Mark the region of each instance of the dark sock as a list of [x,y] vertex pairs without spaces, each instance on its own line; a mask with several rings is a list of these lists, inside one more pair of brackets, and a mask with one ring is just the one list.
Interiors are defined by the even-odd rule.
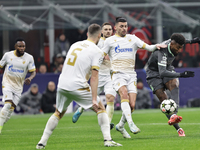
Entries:
[[175,101],[178,107],[179,105],[179,88],[178,87],[174,88],[171,92],[170,90],[171,94],[171,99]]

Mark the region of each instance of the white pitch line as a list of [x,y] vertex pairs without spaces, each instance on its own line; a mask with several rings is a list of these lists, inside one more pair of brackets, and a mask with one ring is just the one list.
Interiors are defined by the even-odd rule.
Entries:
[[[145,124],[137,124],[137,126],[141,126],[154,125],[169,125],[166,123],[147,123]],[[68,127],[58,127],[55,129],[61,129],[76,128],[80,128],[80,126],[70,126]],[[39,128],[33,129],[34,128],[30,129],[16,129],[19,131],[36,130],[40,130],[42,131],[45,129],[43,128],[37,129]],[[181,123],[181,125],[200,125],[200,123]],[[13,129],[14,130],[10,129],[5,131],[13,132],[11,131],[17,131]],[[89,128],[94,126],[87,126]]]

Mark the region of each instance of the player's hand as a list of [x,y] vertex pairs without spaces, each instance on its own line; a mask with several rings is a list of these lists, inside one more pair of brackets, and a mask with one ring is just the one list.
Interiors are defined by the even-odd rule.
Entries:
[[192,39],[190,43],[199,43],[200,45],[200,38],[198,37],[194,37],[196,38]]
[[24,82],[27,86],[28,85],[31,83],[31,79],[30,78],[26,78]]
[[91,101],[93,102],[93,107],[92,105],[93,110],[97,113],[99,109],[99,106],[96,100]]
[[193,75],[195,75],[193,71],[185,71],[182,73],[180,73],[180,77],[184,78],[193,77],[195,76]]
[[164,48],[168,47],[167,46],[166,44],[156,44],[157,49]]

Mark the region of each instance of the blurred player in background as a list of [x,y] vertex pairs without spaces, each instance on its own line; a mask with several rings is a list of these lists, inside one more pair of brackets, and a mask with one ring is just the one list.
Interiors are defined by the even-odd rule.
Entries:
[[[174,70],[174,66],[173,68],[172,63],[175,58],[180,52],[183,47],[185,43],[185,38],[180,34],[177,33],[173,34],[168,42],[168,47],[157,50],[152,53],[147,63],[147,67],[146,71],[147,77],[147,82],[152,90],[155,95],[156,93],[156,95],[160,101],[161,102],[166,99],[168,99],[165,89],[169,90],[171,94],[171,99],[172,99],[176,102],[177,106],[179,106],[179,82],[178,78],[183,78],[194,77],[194,72],[190,71],[186,71],[182,73],[176,73]],[[178,107],[174,115],[167,115],[168,120],[169,118],[168,124],[174,126],[180,136],[185,136],[184,130],[180,127],[178,123],[182,120],[181,116],[176,115],[178,111]],[[192,43],[199,42],[195,39],[194,39],[190,41],[187,41],[187,43]]]
[[149,51],[153,51],[157,48],[159,48],[164,45],[157,44],[155,45],[149,45],[144,42],[134,35],[128,34],[127,33],[128,25],[126,19],[121,17],[117,17],[116,20],[115,26],[116,34],[110,37],[105,40],[103,49],[102,49],[104,53],[109,55],[111,62],[111,70],[113,74],[112,79],[114,83],[114,88],[118,93],[120,95],[121,101],[122,116],[120,121],[116,126],[116,130],[120,132],[123,136],[125,138],[131,138],[131,137],[125,129],[124,126],[127,121],[131,132],[135,134],[139,133],[140,129],[135,125],[132,119],[131,112],[133,112],[135,107],[135,103],[137,94],[137,86],[136,88],[137,80],[137,75],[134,69],[135,67],[135,55],[138,49],[140,48],[145,49]]
[[[108,55],[106,55],[100,67],[99,74],[98,93],[97,91],[98,96],[103,90],[105,93],[107,105],[106,108],[107,115],[108,114],[110,124],[110,128],[111,130],[114,126],[113,122],[112,124],[111,121],[113,116],[114,110],[114,102],[116,94],[116,92],[113,87],[113,83],[111,79],[110,71],[111,63],[110,65],[110,60]],[[97,46],[101,49],[103,47],[105,39],[111,36],[113,32],[111,24],[106,22],[102,26],[102,36],[99,41]],[[72,120],[74,123],[77,122],[78,119],[82,113],[83,112],[83,108],[81,107],[80,106],[74,114]]]
[[[56,110],[54,114],[50,117],[47,123],[42,136],[36,147],[38,149],[44,149],[51,134],[58,124],[59,120],[62,118],[66,111],[69,104],[74,101],[78,104],[85,109],[92,108],[97,114],[98,121],[104,138],[104,146],[108,147],[113,146],[122,146],[122,145],[113,141],[112,140],[110,133],[109,121],[108,116],[103,105],[100,100],[97,96],[98,80],[98,71],[101,64],[103,60],[103,52],[98,48],[96,44],[97,44],[101,36],[101,28],[98,24],[93,24],[88,27],[88,39],[83,41],[77,42],[71,46],[69,51],[66,57],[62,71],[62,72],[59,78],[58,85],[56,103]],[[89,86],[88,81],[91,72],[91,77],[90,84]]]
[[[26,46],[24,39],[20,38],[18,38],[15,43],[15,50],[8,52],[5,53],[2,58],[0,62],[0,66],[2,69],[5,65],[5,68],[4,73],[2,81],[2,89],[3,97],[2,101],[4,102],[4,106],[1,110],[0,115],[0,134],[4,124],[5,123],[10,119],[11,115],[15,108],[18,104],[23,90],[23,85],[24,83],[28,85],[30,84],[31,80],[35,77],[36,73],[35,69],[36,70],[33,57],[29,54],[25,52],[24,53]],[[32,73],[31,74],[28,78],[25,79],[26,76],[28,71]]]

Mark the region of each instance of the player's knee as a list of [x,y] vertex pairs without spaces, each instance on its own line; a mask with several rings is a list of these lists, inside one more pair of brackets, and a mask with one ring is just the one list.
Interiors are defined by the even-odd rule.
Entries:
[[122,99],[129,99],[127,88],[124,86],[123,86],[118,90],[120,91],[118,91],[121,98]]
[[107,103],[110,102],[114,102],[115,97],[112,95],[108,94],[107,93],[106,98]]

